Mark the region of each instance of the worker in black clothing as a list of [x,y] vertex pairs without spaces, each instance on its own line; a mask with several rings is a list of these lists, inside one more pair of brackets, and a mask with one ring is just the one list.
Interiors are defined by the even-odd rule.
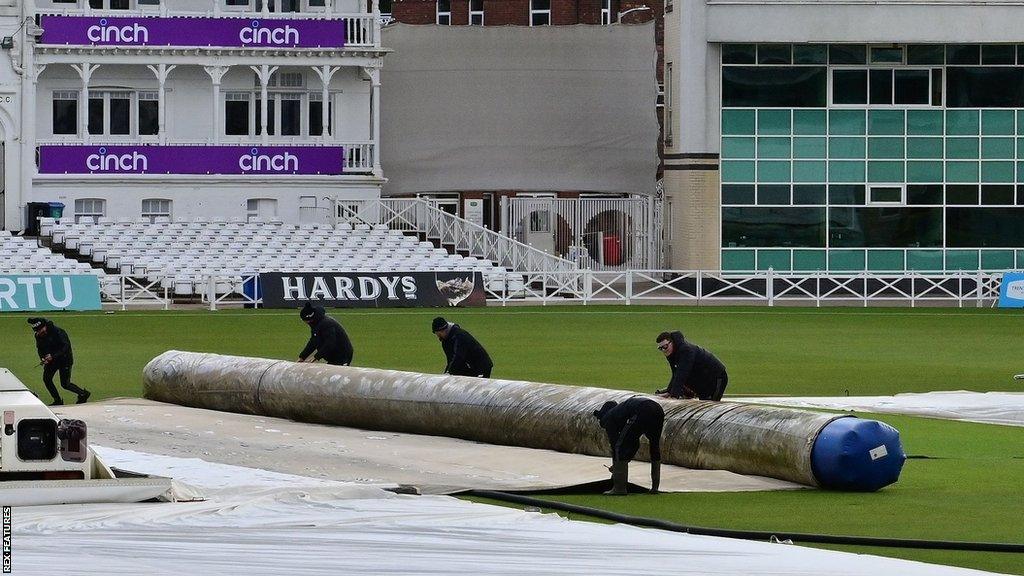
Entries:
[[728,377],[725,366],[710,352],[701,347],[686,341],[680,330],[671,332],[663,332],[657,336],[658,349],[663,353],[672,369],[672,375],[669,385],[666,389],[655,391],[661,396],[674,398],[693,398],[716,401],[721,400],[728,382]]
[[311,334],[310,339],[298,357],[298,362],[314,362],[322,359],[332,365],[350,365],[353,357],[353,347],[345,331],[337,321],[327,315],[324,307],[314,306],[307,301],[300,313],[300,318],[310,326]]
[[74,360],[72,346],[67,332],[44,318],[28,318],[28,322],[35,333],[37,352],[43,369],[43,380],[46,387],[53,398],[52,406],[63,405],[63,401],[53,382],[53,374],[59,374],[61,387],[76,394],[77,398],[76,403],[80,404],[86,402],[90,395],[89,391],[79,387],[71,382],[71,373]]
[[593,413],[607,433],[612,450],[613,463],[609,469],[612,474],[613,487],[605,495],[626,495],[628,482],[628,462],[633,459],[639,447],[640,436],[646,436],[648,440],[651,466],[651,493],[657,493],[660,485],[660,473],[661,457],[660,444],[665,415],[662,407],[658,402],[650,398],[635,396],[621,403],[610,401],[603,404],[601,408]]
[[440,341],[447,360],[444,374],[471,376],[488,378],[493,367],[493,362],[484,348],[472,335],[457,324],[451,323],[441,317],[437,317],[432,320],[431,330]]

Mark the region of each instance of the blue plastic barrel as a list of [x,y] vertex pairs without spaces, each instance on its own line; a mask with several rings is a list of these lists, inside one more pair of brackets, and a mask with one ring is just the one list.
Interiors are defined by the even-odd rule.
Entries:
[[875,491],[897,481],[906,458],[898,432],[895,428],[881,422],[852,417],[833,420],[821,430],[812,448],[811,463],[815,477],[823,488],[856,491]]

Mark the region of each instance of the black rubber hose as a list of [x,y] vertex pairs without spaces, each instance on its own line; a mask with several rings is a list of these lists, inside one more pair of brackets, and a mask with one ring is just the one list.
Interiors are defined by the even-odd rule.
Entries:
[[482,490],[471,490],[460,494],[543,508],[559,510],[627,524],[693,534],[752,540],[768,540],[772,537],[781,540],[791,540],[795,543],[813,543],[903,548],[1024,553],[1024,544],[1006,543],[925,540],[801,533],[793,533],[769,531],[738,530],[692,526],[651,518],[621,514],[604,510],[498,491]]

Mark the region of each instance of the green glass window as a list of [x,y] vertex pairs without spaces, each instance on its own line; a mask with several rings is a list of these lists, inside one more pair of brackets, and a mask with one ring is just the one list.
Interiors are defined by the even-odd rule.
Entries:
[[1003,159],[1012,160],[1014,157],[1014,139],[1010,138],[983,138],[981,148],[983,159]]
[[865,152],[866,142],[864,138],[837,137],[829,138],[829,158],[840,159],[861,159],[865,158]]
[[787,207],[772,208],[766,207],[723,207],[722,212],[722,231],[723,247],[824,247],[825,221],[825,208]]
[[1016,187],[1017,191],[1017,205],[1024,206],[1024,185],[1019,185]]
[[826,188],[824,184],[816,184],[814,185],[794,185],[793,190],[793,203],[797,205],[824,205],[826,202]]
[[788,135],[791,131],[791,112],[788,110],[759,110],[757,122],[758,130],[758,135]]
[[933,208],[911,207],[832,207],[829,212],[829,242],[831,247],[890,247],[897,248],[920,247],[942,247],[942,209],[937,207]]
[[761,137],[757,139],[757,152],[758,158],[765,159],[787,159],[792,156],[791,139],[787,137],[783,138],[779,137]]
[[724,44],[722,47],[722,60],[724,64],[756,64],[756,48],[754,44]]
[[976,110],[946,110],[946,131],[947,135],[978,135],[980,130],[978,111]]
[[870,110],[868,113],[868,130],[869,134],[878,135],[900,135],[904,134],[904,110]]
[[946,157],[952,159],[979,159],[979,138],[948,138],[946,141]]
[[817,44],[798,44],[793,46],[793,59],[795,64],[827,64],[827,45]]
[[939,159],[943,158],[943,138],[908,138],[906,143],[907,151],[907,158],[916,159]]
[[755,250],[723,250],[721,255],[722,259],[722,269],[728,271],[755,271]]
[[723,161],[721,162],[722,182],[735,182],[742,183],[755,181],[755,162],[751,161]]
[[793,139],[793,158],[819,159],[823,159],[827,157],[827,140],[823,137],[798,137]]
[[828,255],[829,263],[829,270],[834,272],[853,271],[861,271],[865,269],[865,250],[830,250]]
[[871,69],[869,76],[869,104],[881,104],[885,105],[893,103],[893,69]]
[[901,138],[870,138],[868,141],[868,159],[900,159],[904,158],[904,140]]
[[752,184],[723,184],[721,188],[722,194],[722,204],[727,205],[733,204],[738,205],[753,205],[755,202],[755,186]]
[[823,271],[827,270],[826,252],[823,250],[793,250],[793,270],[798,271]]
[[1024,67],[946,67],[947,85],[946,105],[951,108],[1009,108],[1024,107]]
[[829,161],[829,180],[833,182],[865,182],[865,161]]
[[939,250],[907,250],[907,264],[906,266],[908,270],[925,271],[939,271],[943,270],[943,252]]
[[827,69],[824,67],[746,66],[724,66],[722,70],[722,93],[723,107],[824,107],[826,103]]
[[827,132],[827,118],[825,110],[793,110],[793,133],[797,135],[825,135]]
[[907,133],[911,135],[943,135],[943,115],[941,111],[937,110],[907,110]]
[[780,161],[758,161],[757,166],[757,182],[779,183],[791,181],[791,163]]
[[904,181],[904,163],[901,161],[897,162],[891,161],[872,161],[868,163],[868,182],[881,182],[888,183]]
[[762,271],[770,268],[779,271],[787,271],[791,270],[791,252],[788,250],[757,250],[757,269]]
[[871,250],[867,252],[867,270],[871,271],[886,272],[900,271],[901,272],[905,269],[904,256],[904,252],[899,250]]
[[982,110],[982,135],[1004,135],[1011,136],[1015,134],[1014,116],[1014,112],[1009,110]]
[[834,205],[856,205],[865,203],[865,185],[855,185],[833,184],[828,186],[829,204]]
[[907,64],[912,65],[940,65],[944,63],[945,55],[945,45],[911,45],[907,46]]
[[864,110],[829,110],[829,135],[862,135],[866,133],[866,119]]
[[730,158],[755,158],[755,139],[752,137],[723,137],[722,142],[722,151],[721,156],[723,159]]
[[839,105],[855,105],[867,103],[868,83],[868,75],[867,70],[853,70],[839,69],[833,71],[832,96],[832,103]]
[[829,63],[834,65],[865,64],[867,59],[867,54],[866,45],[860,44],[831,44],[829,47]]
[[943,201],[943,188],[941,184],[925,184],[923,185],[908,185],[906,189],[907,201],[908,205],[942,205]]
[[894,93],[895,103],[909,105],[928,105],[930,101],[931,87],[929,70],[895,70],[894,75],[895,88]]
[[978,65],[980,62],[980,45],[946,45],[946,64]]
[[945,266],[947,270],[979,270],[979,256],[977,250],[947,250],[945,256]]
[[903,61],[903,49],[900,47],[871,47],[870,52],[870,57],[871,63],[882,64],[901,64]]
[[907,161],[907,181],[917,183],[924,183],[941,182],[943,179],[943,163],[939,161],[925,162],[927,161]]
[[790,195],[791,191],[789,185],[757,185],[757,205],[790,205]]
[[723,135],[751,135],[755,134],[755,116],[756,114],[754,110],[722,110],[722,131]]
[[962,183],[979,182],[979,162],[968,162],[958,161],[956,162],[946,162],[945,171],[946,169],[946,180],[949,182]]
[[806,183],[825,182],[827,179],[827,165],[825,161],[794,161],[793,166],[793,182]]
[[787,65],[792,63],[792,49],[790,44],[759,44],[757,47],[757,54],[758,64],[783,64]]
[[1014,186],[1010,185],[983,185],[981,188],[981,205],[1014,205]]
[[1014,268],[1014,251],[1010,250],[988,250],[981,252],[981,268],[984,270],[1006,270]]
[[1014,162],[985,161],[981,163],[981,181],[985,183],[1014,183]]

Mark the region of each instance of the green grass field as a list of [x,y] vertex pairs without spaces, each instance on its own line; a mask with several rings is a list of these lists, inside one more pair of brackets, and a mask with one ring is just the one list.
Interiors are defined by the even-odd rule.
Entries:
[[[808,309],[633,307],[516,308],[445,311],[485,343],[495,362],[494,377],[589,385],[650,392],[668,382],[668,366],[655,348],[654,335],[665,329],[680,329],[692,340],[714,351],[730,369],[730,394],[859,395],[938,390],[1023,391],[1010,375],[1024,371],[1024,313],[984,309]],[[1024,429],[896,416],[875,417],[899,428],[908,455],[924,457],[908,460],[900,482],[872,495],[817,491],[753,493],[636,495],[624,499],[587,494],[545,495],[552,499],[697,525],[749,529],[952,540],[1024,542]],[[70,332],[76,349],[75,381],[93,391],[95,398],[141,395],[141,369],[155,354],[175,349],[294,359],[309,333],[293,311],[227,311],[201,311],[58,314],[51,317]],[[434,310],[332,311],[353,338],[356,365],[439,372],[444,364],[439,346],[428,329]],[[0,361],[45,398],[26,314],[0,316]],[[1024,555],[867,548],[850,550],[1024,575]]]

